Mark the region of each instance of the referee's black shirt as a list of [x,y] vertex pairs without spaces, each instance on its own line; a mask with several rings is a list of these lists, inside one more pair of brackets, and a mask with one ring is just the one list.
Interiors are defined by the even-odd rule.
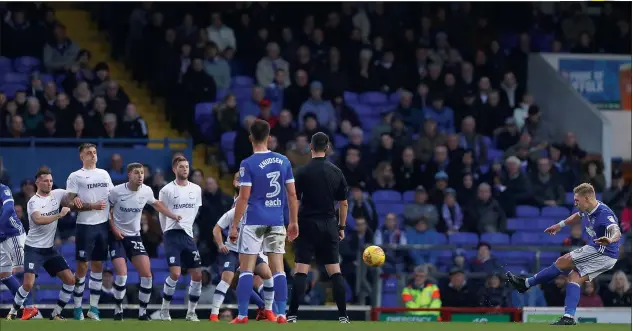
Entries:
[[298,216],[303,219],[331,220],[336,217],[335,205],[339,201],[346,200],[347,196],[348,188],[346,180],[341,170],[323,157],[317,157],[312,159],[309,163],[297,170],[295,174],[295,186],[300,204]]

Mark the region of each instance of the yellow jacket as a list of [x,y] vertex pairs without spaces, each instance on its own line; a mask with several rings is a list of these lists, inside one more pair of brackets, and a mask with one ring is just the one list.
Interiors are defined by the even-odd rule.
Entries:
[[[422,287],[414,287],[412,284],[402,290],[402,300],[406,308],[441,308],[442,305],[439,288],[433,283],[428,282]],[[429,315],[440,316],[440,311],[413,311],[409,314],[424,315]]]

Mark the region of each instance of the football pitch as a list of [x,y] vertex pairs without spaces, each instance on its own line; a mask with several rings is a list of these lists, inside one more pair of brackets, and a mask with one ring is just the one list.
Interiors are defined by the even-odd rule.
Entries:
[[[312,321],[301,321],[297,324],[279,325],[275,323],[259,322],[253,321],[246,325],[231,325],[225,322],[213,323],[203,320],[199,323],[187,322],[183,320],[177,320],[169,322],[158,321],[144,322],[133,320],[127,320],[120,322],[109,320],[104,320],[100,322],[86,321],[74,321],[70,320],[62,321],[39,320],[25,321],[9,321],[1,320],[0,325],[0,331],[31,331],[35,330],[56,331],[65,331],[87,327],[92,331],[139,331],[143,330],[162,331],[177,331],[198,330],[205,327],[214,330],[232,330],[239,329],[243,330],[276,331],[285,329],[321,331],[325,330],[332,331],[346,330],[357,331],[382,331],[392,328],[396,328],[400,331],[418,331],[422,329],[437,331],[463,331],[465,327],[471,330],[494,331],[532,331],[537,328],[557,329],[562,327],[533,323],[463,323],[457,322],[435,323],[422,323],[400,322],[396,323],[380,322],[353,322],[349,324],[340,324],[336,322]],[[572,328],[576,331],[595,331],[608,329],[610,331],[631,331],[631,325],[621,324],[580,324]]]

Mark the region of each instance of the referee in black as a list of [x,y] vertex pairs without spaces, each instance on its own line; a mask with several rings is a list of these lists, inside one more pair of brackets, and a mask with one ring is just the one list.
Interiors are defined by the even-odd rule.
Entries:
[[[307,277],[313,257],[318,265],[324,265],[332,283],[334,298],[338,307],[340,323],[350,323],[346,310],[346,288],[339,264],[339,242],[344,239],[344,232],[348,209],[347,196],[348,186],[341,170],[325,159],[329,146],[329,138],[324,132],[318,132],[312,136],[310,145],[312,156],[311,162],[295,171],[295,185],[300,203],[298,215],[299,221],[299,237],[294,241],[295,259],[296,264],[293,289],[287,317],[289,323],[296,323],[299,301],[305,294]],[[338,223],[335,212],[335,204],[339,202],[339,212]]]

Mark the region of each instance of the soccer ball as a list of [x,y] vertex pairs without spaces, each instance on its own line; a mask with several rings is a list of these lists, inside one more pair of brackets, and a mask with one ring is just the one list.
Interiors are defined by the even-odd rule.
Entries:
[[369,246],[364,250],[363,255],[363,261],[369,266],[374,267],[378,267],[383,265],[385,261],[385,254],[382,248],[378,246]]

